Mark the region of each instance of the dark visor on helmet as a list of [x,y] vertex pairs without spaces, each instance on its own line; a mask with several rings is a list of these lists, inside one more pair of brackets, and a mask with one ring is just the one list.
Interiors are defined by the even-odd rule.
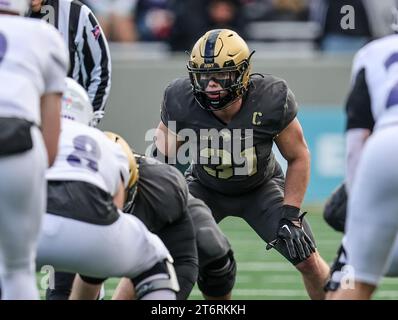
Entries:
[[213,81],[219,84],[223,89],[227,89],[234,85],[236,81],[237,77],[237,73],[236,71],[234,72],[192,72],[192,74],[195,84],[196,87],[203,91],[205,91],[210,81]]

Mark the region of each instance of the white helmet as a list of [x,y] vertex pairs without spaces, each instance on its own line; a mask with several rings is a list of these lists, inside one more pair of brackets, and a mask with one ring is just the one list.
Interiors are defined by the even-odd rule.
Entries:
[[63,95],[62,100],[62,104],[61,117],[69,119],[88,125],[92,125],[92,123],[94,116],[93,108],[90,101],[89,97],[85,89],[72,78],[66,78],[66,89]]
[[0,10],[3,10],[8,12],[17,13],[22,16],[28,11],[30,4],[30,0],[0,0]]

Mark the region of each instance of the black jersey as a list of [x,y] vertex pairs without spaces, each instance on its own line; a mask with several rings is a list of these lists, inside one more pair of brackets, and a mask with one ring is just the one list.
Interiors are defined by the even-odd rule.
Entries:
[[269,75],[253,77],[248,91],[243,98],[242,108],[228,124],[224,123],[211,112],[201,108],[194,98],[189,79],[183,78],[175,80],[166,88],[161,113],[161,120],[169,129],[174,130],[181,136],[186,136],[187,128],[195,132],[196,140],[193,141],[196,145],[194,158],[190,169],[193,176],[199,180],[202,184],[219,192],[227,194],[238,194],[249,191],[270,179],[274,174],[277,164],[272,151],[273,140],[295,117],[297,113],[297,105],[293,94],[289,89],[285,81]]
[[183,217],[187,214],[188,188],[183,176],[176,168],[160,162],[154,159],[141,156],[136,156],[137,163],[139,167],[139,175],[136,198],[132,213],[144,222],[144,223],[150,231],[157,233],[164,227]]

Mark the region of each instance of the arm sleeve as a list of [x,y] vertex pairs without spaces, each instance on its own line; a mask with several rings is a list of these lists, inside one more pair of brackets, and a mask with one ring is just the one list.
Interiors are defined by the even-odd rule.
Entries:
[[56,29],[49,25],[43,25],[43,27],[49,29],[44,32],[48,37],[47,45],[48,51],[48,57],[46,60],[44,71],[44,85],[45,83],[44,93],[63,93],[65,86],[65,77],[66,79],[69,63],[68,52],[64,43],[60,35]]
[[346,130],[355,129],[357,128],[368,129],[372,131],[375,123],[374,118],[371,111],[371,104],[370,97],[366,80],[366,72],[363,67],[356,75],[352,88],[346,102],[346,111],[347,117]]
[[78,46],[81,51],[80,54],[83,60],[83,65],[82,67],[87,75],[87,82],[84,84],[94,108],[94,111],[104,110],[109,94],[111,86],[111,59],[108,44],[104,34],[97,20],[89,8],[85,6],[82,7],[82,12],[85,16],[83,20],[84,24],[82,31],[83,33],[81,38],[82,44]]

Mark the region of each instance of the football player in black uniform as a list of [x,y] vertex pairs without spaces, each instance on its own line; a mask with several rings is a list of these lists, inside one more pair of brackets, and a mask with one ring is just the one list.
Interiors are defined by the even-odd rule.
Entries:
[[[237,216],[243,218],[267,244],[267,248],[275,248],[301,272],[309,295],[313,299],[324,299],[323,287],[327,279],[329,268],[317,251],[311,230],[300,209],[310,176],[310,157],[301,126],[297,118],[297,104],[294,96],[284,80],[268,75],[250,75],[251,58],[252,54],[244,40],[236,32],[226,29],[210,30],[197,41],[192,50],[188,64],[189,78],[176,79],[165,90],[161,113],[161,118],[156,135],[156,147],[159,152],[167,157],[169,162],[185,153],[179,149],[187,139],[191,144],[192,165],[186,174],[190,192],[195,197],[201,199],[209,206],[217,223],[227,216]],[[288,163],[286,179],[272,152],[274,141]]]
[[187,299],[197,279],[198,271],[198,261],[195,232],[193,226],[192,220],[188,212],[188,190],[187,185],[182,175],[177,169],[150,158],[136,154],[136,159],[139,170],[139,177],[137,187],[137,192],[135,200],[124,207],[123,211],[134,215],[144,222],[148,229],[159,236],[169,250],[177,266],[176,273],[180,286],[180,290],[177,294],[177,300],[183,300]]
[[[217,264],[221,260],[232,255],[230,244],[224,236],[212,217],[209,209],[202,201],[191,196],[188,191],[188,186],[182,174],[175,168],[151,158],[136,154],[136,159],[139,170],[139,175],[136,194],[134,201],[130,201],[124,208],[124,212],[133,214],[143,221],[149,230],[158,235],[165,244],[174,260],[174,265],[181,290],[177,294],[177,300],[187,299],[198,277],[198,254],[201,265],[201,270],[208,270],[213,264]],[[223,284],[223,288],[227,287],[228,292],[232,288],[235,277],[235,264],[233,259],[232,263],[226,268],[219,271],[217,280]],[[134,299],[134,293],[131,281],[123,278],[114,294],[113,299]],[[215,291],[218,285],[217,281],[210,282],[206,279],[205,288],[210,287]],[[203,280],[199,278],[199,287],[202,287]],[[195,226],[201,225],[201,228],[193,228],[192,220]],[[130,189],[130,193],[135,192]],[[212,246],[207,245],[211,242]]]

